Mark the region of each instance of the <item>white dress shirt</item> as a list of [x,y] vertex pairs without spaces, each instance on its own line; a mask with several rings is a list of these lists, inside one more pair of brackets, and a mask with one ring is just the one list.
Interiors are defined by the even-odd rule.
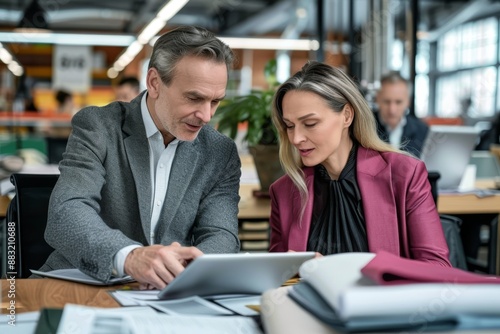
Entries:
[[[157,225],[166,195],[172,163],[174,159],[179,140],[175,139],[165,147],[163,137],[154,122],[149,112],[146,102],[147,91],[141,101],[141,112],[149,144],[150,170],[152,190],[151,217],[151,224],[149,240],[152,246],[155,242],[155,233]],[[142,246],[136,245],[131,245],[121,249],[115,256],[113,265],[114,269],[113,274],[118,277],[125,276],[124,267],[125,259],[132,250]]]
[[404,126],[405,126],[407,121],[405,116],[403,116],[401,120],[397,126],[394,129],[390,129],[390,128],[386,126],[386,130],[388,134],[390,144],[394,147],[396,148],[400,148],[402,139]]

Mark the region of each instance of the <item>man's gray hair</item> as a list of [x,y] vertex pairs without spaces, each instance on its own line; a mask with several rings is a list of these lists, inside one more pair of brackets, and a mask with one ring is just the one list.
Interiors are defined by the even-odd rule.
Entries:
[[152,54],[148,68],[155,68],[159,73],[162,81],[166,86],[172,81],[177,63],[185,56],[195,56],[204,58],[219,63],[225,63],[229,72],[234,60],[234,53],[227,45],[220,40],[211,32],[203,28],[190,26],[182,26],[166,33],[157,39],[154,45]]

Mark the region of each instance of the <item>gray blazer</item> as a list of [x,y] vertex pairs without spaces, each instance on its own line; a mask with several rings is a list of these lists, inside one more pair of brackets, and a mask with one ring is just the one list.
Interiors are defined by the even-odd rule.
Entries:
[[[50,199],[48,220],[45,235],[47,241],[55,250],[40,270],[45,271],[64,268],[77,268],[91,276],[104,281],[110,280],[113,264],[113,256],[123,247],[134,244],[149,245],[152,192],[149,161],[149,146],[139,105],[144,92],[130,103],[114,102],[104,107],[86,107],[76,114],[72,121],[73,130],[68,142],[67,148],[59,167],[61,174]],[[241,164],[235,143],[209,126],[205,126],[193,142],[179,142],[173,163],[166,196],[155,234],[155,244],[167,245],[175,241],[185,246],[195,246],[205,253],[229,253],[239,251],[238,222],[239,183],[241,174]]]

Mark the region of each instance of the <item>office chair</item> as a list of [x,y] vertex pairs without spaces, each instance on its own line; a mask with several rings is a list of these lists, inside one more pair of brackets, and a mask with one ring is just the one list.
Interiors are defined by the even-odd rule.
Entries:
[[47,220],[49,198],[58,179],[59,175],[45,175],[15,173],[11,175],[11,181],[15,187],[15,196],[12,200],[8,208],[5,229],[4,248],[3,275],[14,276],[18,278],[28,278],[31,274],[30,269],[39,269],[44,263],[53,250],[45,241],[44,236]]
[[47,144],[47,151],[48,163],[51,164],[59,164],[63,157],[62,156],[66,149],[67,141],[68,143],[68,138],[48,137],[46,138]]
[[472,256],[467,256],[467,261],[468,267],[470,271],[481,272],[487,274],[496,275],[497,265],[497,250],[498,222],[499,218],[497,214],[493,219],[479,222],[473,222],[483,226],[487,226],[489,230],[488,240],[486,244],[487,248],[487,253],[486,262],[478,259]]
[[[464,249],[460,234],[460,229],[462,222],[461,218],[449,215],[439,214],[444,234],[449,250],[449,260],[453,267],[459,268],[464,270],[468,270],[468,267]],[[428,177],[431,187],[431,191],[436,207],[438,200],[438,188],[437,184],[440,177],[440,172],[430,171],[428,173]]]

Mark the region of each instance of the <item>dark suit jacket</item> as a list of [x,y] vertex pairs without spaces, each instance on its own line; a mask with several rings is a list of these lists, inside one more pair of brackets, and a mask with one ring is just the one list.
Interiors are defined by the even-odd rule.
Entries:
[[[403,132],[401,140],[401,149],[406,151],[412,154],[417,157],[420,157],[422,150],[422,148],[428,132],[428,128],[427,124],[422,121],[414,116],[410,115],[406,115],[406,123],[403,129]],[[389,143],[389,137],[384,125],[381,124],[378,113],[375,113],[375,117],[377,122],[377,131],[381,139]]]
[[[152,191],[150,173],[149,146],[140,109],[142,94],[130,103],[115,102],[103,107],[88,107],[77,113],[72,120],[73,130],[60,166],[61,174],[50,199],[48,221],[45,236],[48,243],[55,249],[41,270],[47,270],[76,267],[91,276],[106,281],[111,277],[114,254],[123,247],[134,244],[149,245]],[[154,243],[166,245],[176,241],[186,246],[195,246],[205,253],[226,253],[239,251],[238,226],[238,213],[240,170],[241,165],[235,142],[206,125],[193,142],[179,142],[170,175],[168,189],[155,233]]]
[[[448,257],[449,251],[427,177],[427,173],[424,163],[418,159],[401,154],[390,152],[383,153],[359,147],[356,164],[357,180],[360,190],[368,240],[369,251],[374,253],[383,250],[403,257],[436,263],[445,266],[451,266]],[[314,199],[314,167],[304,168],[309,196],[302,219],[300,214],[301,200],[297,189],[290,178],[285,175],[273,184],[270,189],[272,208],[270,220],[271,230],[270,251],[281,252],[290,250],[299,251],[306,250],[310,228]]]

